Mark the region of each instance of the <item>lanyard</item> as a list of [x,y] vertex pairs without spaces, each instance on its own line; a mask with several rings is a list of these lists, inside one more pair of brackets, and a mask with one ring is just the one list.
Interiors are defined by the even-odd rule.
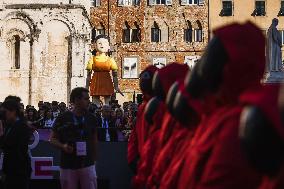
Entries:
[[8,129],[7,127],[7,130],[4,135],[7,137],[11,130],[12,130],[12,126],[11,125]]
[[[74,123],[76,126],[80,124],[80,122],[74,114],[73,115],[73,119]],[[81,123],[83,126],[85,123],[85,118],[83,115]]]
[[102,118],[103,124],[103,128],[109,129],[107,128],[109,128],[108,121],[106,119]]
[[110,136],[108,128],[109,128],[108,121],[102,117],[103,127],[104,129],[105,127],[106,133],[106,141],[108,141],[109,143],[110,139]]
[[[74,125],[79,127],[80,123],[82,124],[80,125],[84,125],[85,123],[85,118],[83,115],[81,123],[74,114],[73,112],[73,117]],[[84,129],[83,128],[79,128],[80,130],[80,136],[83,137],[84,135]]]

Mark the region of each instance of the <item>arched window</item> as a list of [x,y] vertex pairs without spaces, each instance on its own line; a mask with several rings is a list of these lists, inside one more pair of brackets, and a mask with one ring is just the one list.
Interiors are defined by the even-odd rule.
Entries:
[[94,27],[92,30],[92,36],[91,37],[93,43],[97,35],[96,29]]
[[160,42],[161,40],[161,31],[157,23],[155,21],[153,25],[151,28],[151,42]]
[[20,37],[18,35],[14,35],[12,39],[12,44],[11,48],[13,49],[11,49],[12,55],[11,53],[12,63],[13,64],[12,67],[14,69],[20,69]]
[[118,6],[136,6],[140,5],[140,0],[118,0]]
[[141,30],[137,22],[134,22],[134,24],[135,28],[133,29],[132,30],[132,38],[131,36],[132,42],[141,42]]
[[266,1],[264,0],[255,0],[255,9],[252,14],[252,16],[265,16],[266,14]]
[[184,29],[184,41],[187,42],[192,42],[193,36],[193,32],[191,22],[187,20],[186,23],[187,27],[188,28]]
[[97,35],[105,35],[105,28],[102,22],[100,22],[100,24],[97,28]]
[[90,0],[92,8],[93,7],[99,7],[101,4],[101,0]]
[[148,4],[151,5],[172,5],[172,0],[148,0]]
[[203,37],[202,26],[200,22],[201,21],[196,21],[195,36],[195,42],[202,42],[203,41]]
[[126,21],[123,28],[123,32],[122,41],[125,43],[130,43],[131,41],[131,30],[129,25],[127,21]]
[[101,35],[105,35],[105,28],[103,24],[103,23],[100,22],[100,25],[96,27],[95,26],[92,30],[92,42],[95,40],[96,36]]

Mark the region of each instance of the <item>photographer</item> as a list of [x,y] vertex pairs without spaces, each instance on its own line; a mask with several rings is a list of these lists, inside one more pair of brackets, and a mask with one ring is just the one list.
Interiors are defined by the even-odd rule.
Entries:
[[108,105],[104,105],[102,108],[102,110],[101,117],[97,117],[97,121],[99,125],[98,136],[99,141],[110,142],[118,141],[117,140],[117,135],[114,121],[111,118],[111,112],[112,110],[110,106]]
[[115,111],[115,119],[114,124],[115,122],[115,126],[117,129],[117,140],[120,141],[126,141],[126,138],[124,133],[122,132],[126,129],[125,125],[126,127],[126,120],[124,118],[123,110],[121,108],[117,108]]
[[60,173],[60,178],[62,189],[76,189],[79,183],[82,189],[96,189],[97,185],[95,165],[97,138],[96,128],[97,124],[95,116],[88,112],[89,102],[89,91],[85,88],[78,87],[72,90],[70,97],[70,100],[74,107],[73,111],[67,111],[58,116],[54,123],[50,138],[50,143],[61,150]]
[[29,182],[32,169],[31,168],[31,162],[30,157],[28,153],[28,145],[31,134],[31,130],[28,126],[24,118],[20,108],[20,98],[11,96],[5,100],[2,105],[2,119],[0,122],[0,146],[3,151],[4,155],[3,163],[4,183],[4,187],[7,189],[16,189],[14,188],[29,189]]

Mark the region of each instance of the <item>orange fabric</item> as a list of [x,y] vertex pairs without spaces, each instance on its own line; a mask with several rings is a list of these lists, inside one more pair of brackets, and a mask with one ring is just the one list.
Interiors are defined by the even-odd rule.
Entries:
[[93,56],[88,63],[87,68],[87,70],[90,70],[90,67],[93,72],[93,74],[90,83],[90,95],[93,96],[109,96],[113,94],[114,93],[114,89],[112,80],[110,75],[110,71],[112,70],[116,70],[117,68],[116,64],[113,58],[111,58],[105,55],[100,55],[96,56]]
[[118,70],[117,64],[116,63],[114,59],[104,54],[102,54],[100,55],[92,56],[88,62],[87,65],[86,69],[88,70],[99,71],[103,71]]
[[93,74],[92,78],[90,82],[90,95],[93,96],[109,96],[113,94],[114,93],[114,89],[111,77],[109,72],[96,72],[96,70]]
[[110,59],[105,60],[107,61],[100,62],[102,61],[97,61],[95,55],[93,58],[93,62],[94,62],[92,66],[92,70],[97,71],[110,71],[111,69],[111,63]]

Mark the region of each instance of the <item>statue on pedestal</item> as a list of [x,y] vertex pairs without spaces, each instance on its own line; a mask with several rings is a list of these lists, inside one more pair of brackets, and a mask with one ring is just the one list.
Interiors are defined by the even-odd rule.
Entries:
[[274,18],[272,21],[272,23],[268,30],[267,37],[266,56],[268,68],[268,71],[282,71],[282,54],[281,49],[282,45],[282,41],[280,32],[276,28],[278,24],[278,19]]

